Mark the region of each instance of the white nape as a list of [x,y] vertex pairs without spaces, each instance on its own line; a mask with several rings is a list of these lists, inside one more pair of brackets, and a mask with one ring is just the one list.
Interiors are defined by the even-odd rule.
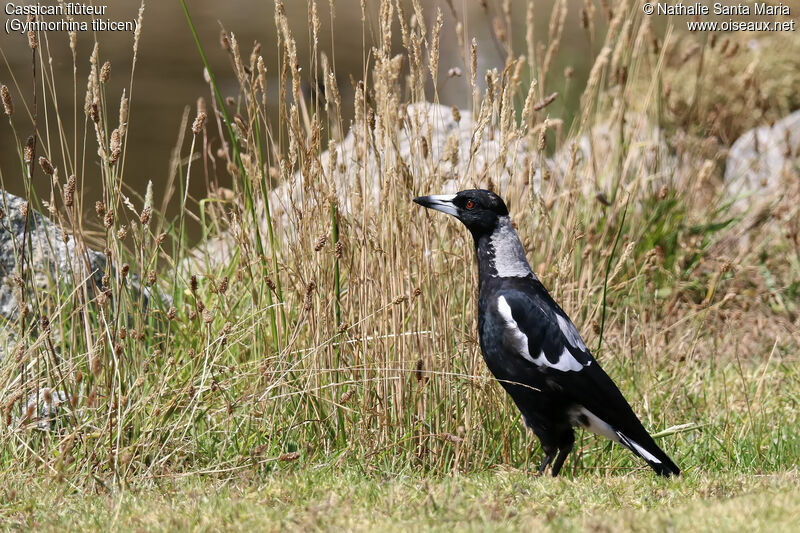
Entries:
[[513,229],[509,216],[504,216],[499,219],[498,225],[490,237],[490,244],[494,253],[492,264],[499,277],[525,277],[533,274],[528,262],[517,232]]

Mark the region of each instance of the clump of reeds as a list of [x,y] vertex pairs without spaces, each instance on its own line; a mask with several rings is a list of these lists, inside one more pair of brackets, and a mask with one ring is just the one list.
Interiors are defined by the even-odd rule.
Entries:
[[[194,120],[184,115],[168,191],[177,196],[180,212],[168,221],[149,187],[143,196],[126,192],[128,117],[135,109],[131,84],[122,94],[108,94],[111,66],[98,43],[90,55],[81,135],[95,141],[84,153],[65,131],[57,144],[36,131],[18,147],[29,177],[38,153],[41,170],[52,179],[53,218],[78,251],[67,266],[76,286],[68,289],[53,275],[48,291],[35,292],[17,354],[0,362],[0,389],[8,399],[0,440],[6,460],[20,468],[42,466],[74,484],[161,477],[179,471],[229,472],[287,467],[283,463],[323,462],[335,456],[395,472],[410,466],[433,471],[481,469],[500,462],[526,466],[529,440],[503,392],[489,379],[475,337],[475,274],[468,234],[422,212],[409,201],[416,194],[438,192],[452,178],[462,187],[495,187],[508,201],[535,270],[576,322],[605,368],[634,399],[649,428],[661,429],[689,422],[713,426],[713,433],[666,431],[677,457],[733,453],[735,437],[743,467],[766,470],[790,463],[794,444],[762,453],[775,433],[761,412],[796,420],[797,415],[762,391],[787,387],[763,356],[779,337],[781,354],[798,345],[790,330],[793,303],[775,286],[790,284],[788,253],[764,261],[765,243],[752,252],[727,256],[721,244],[732,235],[724,202],[710,188],[715,160],[703,157],[698,181],[689,172],[672,176],[661,151],[653,157],[636,156],[637,126],[628,120],[634,110],[656,123],[671,101],[665,90],[671,73],[660,59],[678,52],[676,40],[656,37],[630,6],[584,5],[580,19],[595,58],[585,80],[567,70],[563,76],[583,91],[572,117],[558,115],[563,81],[555,69],[570,15],[568,2],[554,2],[544,41],[536,40],[533,1],[526,5],[525,56],[514,48],[511,2],[504,2],[499,16],[485,16],[504,64],[487,72],[477,71],[482,47],[461,25],[455,30],[463,65],[442,65],[441,44],[453,34],[441,12],[428,12],[421,3],[382,1],[374,21],[364,9],[364,29],[373,24],[380,39],[365,45],[365,77],[355,82],[351,102],[343,98],[335,63],[317,45],[322,21],[316,0],[309,3],[313,47],[305,58],[280,0],[274,6],[280,82],[267,86],[269,68],[257,42],[250,50],[231,32],[222,32],[221,45],[231,61],[231,73],[206,71],[209,96],[197,102]],[[409,105],[437,95],[441,83],[463,83],[473,119],[466,163],[454,136],[438,151],[429,146],[434,125],[409,115]],[[28,432],[37,414],[22,401],[35,391],[64,389],[68,396],[64,423],[46,440]],[[630,458],[587,437],[578,464],[630,468]],[[186,219],[201,220],[203,235],[220,247],[190,250]],[[763,228],[780,240],[792,226],[796,251],[797,212],[787,208],[781,221]],[[573,141],[597,142],[593,132],[602,125],[615,141],[587,156]],[[481,167],[472,160],[482,144],[498,140],[500,158]],[[98,281],[85,269],[87,249],[101,250],[104,261]],[[196,203],[188,194],[189,182],[200,179],[208,186],[208,197]],[[101,182],[87,183],[83,159],[97,163]],[[227,75],[239,84],[236,94],[221,94],[218,78]],[[707,405],[728,405],[730,418],[722,422],[706,411]],[[414,132],[410,155],[401,158],[402,130]],[[9,89],[0,86],[5,115],[14,115]],[[443,108],[459,125],[467,119],[460,109]],[[464,162],[465,173],[454,177],[441,173]],[[519,160],[516,143],[538,158]],[[718,348],[735,345],[746,361]],[[75,146],[70,158],[58,157],[61,146]],[[752,430],[741,436],[736,423],[744,419]],[[284,184],[292,193],[281,198],[272,191]],[[546,159],[554,153],[564,156],[561,167]],[[305,97],[303,85],[325,88]],[[733,378],[745,385],[731,394]],[[769,272],[749,279],[740,272]],[[44,78],[50,93],[58,80]],[[273,101],[279,121],[269,120]],[[96,216],[85,216],[94,201]]]

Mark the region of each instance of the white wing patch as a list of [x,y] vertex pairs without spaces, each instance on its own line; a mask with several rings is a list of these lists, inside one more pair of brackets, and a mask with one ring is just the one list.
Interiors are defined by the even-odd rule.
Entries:
[[642,447],[637,443],[620,433],[620,437],[638,453],[642,457],[648,461],[655,463],[661,464],[661,461],[654,456]]
[[555,364],[549,363],[546,358],[543,352],[540,353],[540,358],[542,358],[546,365],[558,370],[565,371],[578,371],[582,369],[584,365],[577,361],[567,348],[565,347],[561,355]]
[[580,426],[595,434],[605,437],[620,444],[621,440],[619,435],[610,425],[582,406],[576,406],[569,411],[570,420],[573,425]]
[[630,439],[594,414],[583,406],[575,406],[568,413],[570,420],[573,425],[583,427],[589,431],[598,435],[603,436],[611,440],[624,445],[648,461],[654,463],[661,464],[661,461],[637,443]]
[[522,357],[538,366],[540,363],[531,356],[528,346],[528,337],[520,329],[517,323],[513,318],[510,307],[504,297],[500,296],[498,299],[498,311],[506,323],[507,332],[511,337],[512,345]]
[[557,322],[562,333],[566,339],[572,346],[581,350],[582,351],[587,351],[587,348],[575,326],[566,318],[557,313],[556,314]]
[[522,332],[512,314],[511,309],[504,296],[500,295],[497,301],[498,311],[505,322],[506,328],[506,334],[510,336],[511,343],[519,355],[538,366],[544,366],[565,372],[568,371],[579,371],[584,367],[569,351],[566,346],[555,363],[551,363],[542,351],[535,358],[530,354],[528,344],[528,338],[526,334]]

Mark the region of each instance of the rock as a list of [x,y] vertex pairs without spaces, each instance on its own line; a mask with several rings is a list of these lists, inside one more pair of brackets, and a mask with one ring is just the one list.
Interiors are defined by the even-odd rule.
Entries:
[[25,251],[28,260],[25,268],[28,281],[28,290],[25,300],[27,306],[33,301],[30,286],[39,291],[49,291],[58,284],[66,284],[71,287],[84,283],[91,279],[100,287],[106,263],[104,254],[79,246],[70,235],[65,242],[61,228],[40,213],[30,208],[25,200],[4,191],[0,191],[0,282],[0,316],[12,323],[19,314],[19,303],[22,293],[21,262],[22,244],[25,233],[25,218],[24,211],[28,209],[28,240]]
[[800,111],[796,111],[770,126],[762,126],[748,131],[736,140],[730,149],[727,159],[724,177],[728,194],[737,209],[744,210],[764,199],[774,198],[783,194],[791,183],[798,184],[800,175]]
[[34,393],[29,396],[22,413],[23,418],[29,413],[29,418],[19,420],[24,424],[29,424],[35,421],[38,429],[44,431],[51,431],[64,426],[66,421],[64,419],[69,415],[66,408],[62,405],[68,402],[69,396],[62,390],[42,389]]
[[[531,180],[536,191],[540,189],[541,179],[537,153],[530,149],[530,139],[512,136],[503,139],[499,128],[486,124],[479,132],[471,112],[425,102],[408,105],[398,111],[396,120],[375,116],[375,129],[367,140],[362,131],[352,129],[345,138],[320,156],[310,174],[324,183],[309,183],[303,172],[297,172],[270,192],[270,206],[276,234],[290,236],[298,230],[296,224],[303,216],[318,208],[327,212],[329,195],[336,192],[341,215],[350,215],[365,200],[377,205],[391,194],[401,192],[410,200],[415,193],[452,193],[465,188],[491,187],[503,192],[513,178],[528,181],[526,169],[533,169]],[[233,229],[200,244],[184,266],[190,269],[213,268],[234,254],[237,248],[234,236],[240,228]],[[521,183],[521,190],[527,190],[527,183]],[[434,191],[426,183],[437,184]]]
[[[382,144],[380,130],[392,128],[393,124],[377,124],[374,139],[366,142],[366,155],[362,155],[365,140],[353,130],[335,147],[321,155],[319,167],[331,187],[336,190],[350,192],[340,195],[342,213],[351,213],[364,195],[377,206],[389,187],[406,187],[410,198],[412,184],[420,184],[439,176],[444,184],[430,193],[452,193],[464,188],[489,185],[489,180],[499,191],[507,187],[515,168],[526,168],[538,159],[525,138],[500,138],[499,129],[488,125],[478,132],[471,112],[431,103],[423,102],[408,105],[404,114],[400,114],[397,130],[388,136],[396,135],[397,143]],[[271,200],[279,213],[287,213],[293,205],[306,205],[303,196],[307,185],[302,174],[298,172],[291,181],[283,183],[272,191]],[[386,177],[394,169],[406,182],[385,183]],[[538,191],[541,182],[538,172],[533,176],[534,186]]]
[[[588,128],[587,132],[576,138],[568,140],[552,159],[551,174],[557,183],[566,183],[572,177],[577,180],[582,194],[587,197],[598,195],[611,199],[615,193],[614,189],[618,182],[627,183],[635,179],[643,178],[646,186],[655,191],[672,180],[680,182],[678,173],[688,168],[686,162],[679,161],[674,152],[670,148],[663,130],[651,122],[644,113],[626,113],[622,140],[618,120],[614,119],[603,121]],[[592,176],[596,179],[585,179]]]

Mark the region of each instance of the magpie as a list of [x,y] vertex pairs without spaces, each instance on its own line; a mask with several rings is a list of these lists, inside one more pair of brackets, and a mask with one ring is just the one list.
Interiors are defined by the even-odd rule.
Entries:
[[463,190],[455,195],[434,195],[415,198],[416,204],[454,216],[468,228],[474,239],[479,271],[478,327],[481,351],[488,368],[511,397],[520,411],[524,422],[540,440],[545,456],[538,473],[542,474],[552,462],[552,475],[557,476],[574,444],[574,427],[579,426],[622,445],[641,458],[658,474],[664,476],[679,475],[680,469],[658,446],[641,423],[615,384],[592,356],[574,324],[550,295],[529,266],[521,241],[511,222],[506,204],[499,196],[488,190]]

